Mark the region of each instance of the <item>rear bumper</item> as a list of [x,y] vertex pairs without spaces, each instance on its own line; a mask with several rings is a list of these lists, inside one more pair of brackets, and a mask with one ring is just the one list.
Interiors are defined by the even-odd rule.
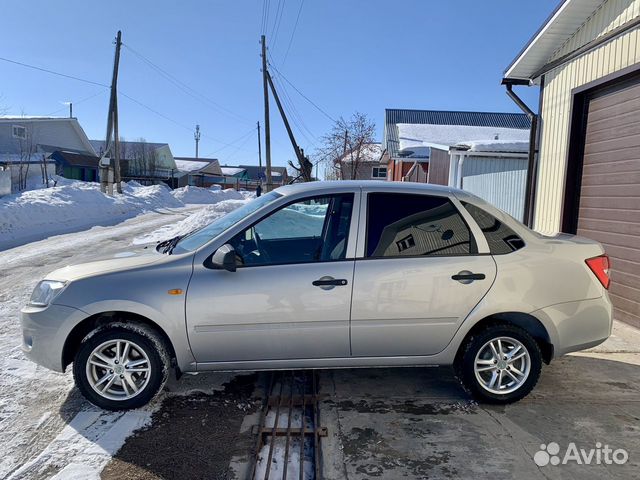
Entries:
[[87,315],[82,311],[71,307],[58,305],[51,305],[46,308],[25,307],[21,310],[22,336],[22,350],[29,359],[42,366],[58,372],[65,372],[62,363],[62,354],[65,341],[72,327],[81,321]]
[[603,343],[611,334],[613,308],[606,292],[602,297],[595,299],[563,303],[550,306],[531,313],[544,324],[554,348],[554,357],[558,357],[571,352],[587,349]]

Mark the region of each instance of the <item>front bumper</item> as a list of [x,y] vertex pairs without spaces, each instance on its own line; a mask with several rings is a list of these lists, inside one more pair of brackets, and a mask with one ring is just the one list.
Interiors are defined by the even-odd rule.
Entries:
[[88,315],[84,312],[76,308],[59,305],[51,305],[45,308],[26,306],[21,311],[21,319],[23,336],[22,343],[22,350],[29,359],[42,366],[58,372],[65,372],[62,360],[63,347],[68,336],[74,326]]
[[551,341],[554,347],[554,357],[558,357],[571,352],[587,349],[603,343],[611,335],[613,310],[611,302],[606,292],[601,298],[556,304],[531,313],[542,322],[550,336]]

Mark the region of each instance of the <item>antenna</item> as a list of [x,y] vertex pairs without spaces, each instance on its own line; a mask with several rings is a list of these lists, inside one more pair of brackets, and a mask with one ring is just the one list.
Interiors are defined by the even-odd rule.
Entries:
[[200,129],[200,125],[196,125],[196,128],[194,133],[195,145],[195,158],[199,158],[199,152],[198,147],[199,149],[199,143],[201,136]]

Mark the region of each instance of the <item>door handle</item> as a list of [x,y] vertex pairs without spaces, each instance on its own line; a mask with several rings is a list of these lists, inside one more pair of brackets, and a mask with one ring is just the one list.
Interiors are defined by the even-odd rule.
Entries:
[[344,286],[348,284],[348,281],[345,279],[336,279],[332,277],[328,276],[324,276],[319,279],[312,282],[312,285],[319,287],[325,290],[333,289],[335,286]]
[[463,284],[469,284],[476,280],[483,280],[487,277],[482,273],[475,273],[465,270],[459,272],[451,277],[454,280],[458,281]]

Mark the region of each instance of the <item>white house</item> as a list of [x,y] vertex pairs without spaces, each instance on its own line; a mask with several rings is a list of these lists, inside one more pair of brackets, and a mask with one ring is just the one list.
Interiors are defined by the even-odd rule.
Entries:
[[49,176],[55,174],[55,163],[48,160],[49,155],[56,151],[62,150],[79,154],[95,156],[95,152],[86,135],[76,118],[9,116],[0,116],[0,167],[3,172],[0,176],[11,177],[12,191],[20,190],[32,185],[42,183],[44,172]]

